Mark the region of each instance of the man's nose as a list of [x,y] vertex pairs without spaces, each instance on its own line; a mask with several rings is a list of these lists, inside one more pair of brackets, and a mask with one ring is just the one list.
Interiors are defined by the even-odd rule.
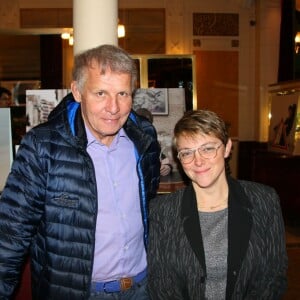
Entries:
[[114,114],[118,112],[119,110],[119,105],[117,96],[110,96],[107,102],[106,109],[106,110],[112,114]]

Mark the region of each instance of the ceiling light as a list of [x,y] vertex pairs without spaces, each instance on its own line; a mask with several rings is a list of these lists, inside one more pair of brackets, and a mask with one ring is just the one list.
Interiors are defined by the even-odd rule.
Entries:
[[118,38],[126,37],[125,36],[125,26],[120,24],[118,26]]
[[74,42],[74,38],[72,34],[71,33],[69,40],[69,45],[72,46],[73,46]]
[[61,34],[61,38],[64,39],[69,39],[70,37],[70,33],[68,32],[64,32]]

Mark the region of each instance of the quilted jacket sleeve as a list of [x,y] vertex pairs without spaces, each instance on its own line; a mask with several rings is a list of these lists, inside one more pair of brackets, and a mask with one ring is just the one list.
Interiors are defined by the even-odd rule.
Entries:
[[0,200],[0,299],[8,299],[13,292],[19,280],[21,270],[32,239],[34,235],[43,210],[43,195],[41,195],[45,181],[45,174],[41,165],[37,147],[35,141],[35,136],[29,132],[23,140],[13,164]]

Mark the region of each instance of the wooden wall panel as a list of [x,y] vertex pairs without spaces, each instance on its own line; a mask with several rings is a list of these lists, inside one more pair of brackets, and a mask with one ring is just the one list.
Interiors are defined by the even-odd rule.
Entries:
[[33,35],[0,35],[0,80],[17,80],[36,79],[40,79],[40,37]]
[[[166,36],[165,32],[166,28],[165,23],[165,9],[161,8],[153,9],[137,9],[119,9],[119,15],[120,23],[124,24],[126,29],[126,37],[119,39],[119,45],[130,53],[133,54],[165,54],[165,42]],[[72,8],[29,8],[27,9],[20,9],[20,28],[69,28],[73,26]]]
[[[47,56],[57,55],[59,58],[59,66],[62,49],[45,48],[41,52],[40,45],[40,40],[43,35],[20,35],[0,34],[0,80],[16,80],[41,79],[41,65],[46,63],[39,60],[41,56],[45,59],[47,65]],[[165,41],[166,37],[165,30],[165,9],[124,9],[119,11],[120,20],[126,27],[126,37],[119,40],[120,46],[132,54],[165,54]],[[57,9],[45,8],[29,8],[27,9],[20,9],[20,28],[27,29],[72,27],[72,9],[64,8]],[[69,69],[64,71],[64,84],[69,83],[70,79],[65,72],[70,72]],[[64,57],[64,61],[70,61],[70,58]],[[68,51],[69,54],[73,57],[72,51]],[[62,71],[57,75],[60,78]],[[66,66],[70,68],[70,63]],[[55,50],[57,54],[52,53]]]
[[226,122],[230,124],[230,135],[235,137],[238,136],[238,101],[239,97],[238,76],[238,52],[234,51],[195,51],[196,58],[197,104],[198,109],[208,109],[214,111],[220,115]]
[[73,12],[71,8],[34,8],[30,9],[20,9],[20,28],[54,28],[69,27],[73,27]]

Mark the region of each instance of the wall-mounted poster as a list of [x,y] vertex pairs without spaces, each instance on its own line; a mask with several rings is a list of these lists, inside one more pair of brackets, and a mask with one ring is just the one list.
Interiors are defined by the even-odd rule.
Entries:
[[[169,100],[168,103],[168,115],[153,113],[153,124],[156,129],[159,141],[164,155],[169,158],[170,163],[175,171],[177,169],[177,165],[176,160],[173,156],[172,143],[173,130],[176,123],[183,115],[185,111],[185,92],[183,88],[170,88],[166,89],[158,89],[163,90]],[[145,97],[144,102],[138,102],[142,105],[136,105],[136,96],[134,96],[133,103],[133,109],[136,110],[140,108],[145,108],[150,110],[151,106],[149,103],[149,99]],[[144,95],[148,91],[156,90],[149,87],[149,89],[141,89]]]
[[168,90],[169,89],[163,88],[141,88],[136,90],[134,94],[133,109],[136,110],[140,108],[145,108],[149,110],[153,115],[168,115],[169,113]]
[[26,90],[26,113],[28,121],[27,132],[31,128],[39,124],[47,121],[49,113],[53,110],[56,105],[71,91],[67,89],[41,89],[39,90]]
[[272,97],[271,108],[271,116],[269,132],[269,150],[279,152],[290,154],[294,154],[295,146],[295,139],[297,119],[298,100],[299,96],[298,94],[291,94],[289,95],[276,95]]

